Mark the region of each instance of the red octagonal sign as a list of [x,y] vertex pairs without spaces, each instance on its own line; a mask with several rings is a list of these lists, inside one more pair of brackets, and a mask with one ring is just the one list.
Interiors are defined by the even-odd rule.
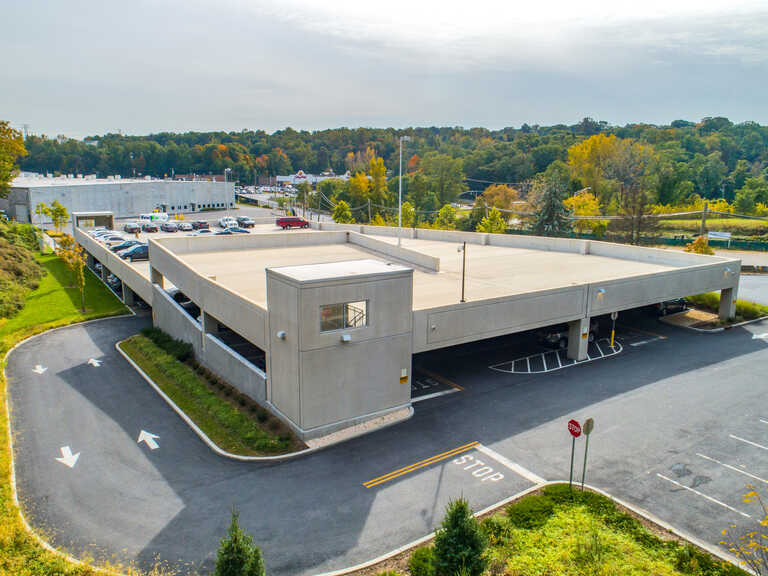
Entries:
[[571,419],[568,423],[568,430],[575,439],[581,435],[581,427],[578,421]]

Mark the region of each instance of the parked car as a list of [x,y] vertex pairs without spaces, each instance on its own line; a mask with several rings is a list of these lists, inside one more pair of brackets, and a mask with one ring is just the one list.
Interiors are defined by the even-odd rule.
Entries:
[[120,257],[131,262],[142,260],[149,260],[148,245],[144,244],[140,244],[130,248],[128,250],[121,252]]
[[234,226],[238,226],[238,223],[236,219],[230,216],[220,218],[218,222],[219,227],[225,229]]
[[684,298],[675,299],[666,301],[651,306],[650,309],[659,316],[664,316],[671,314],[685,311],[689,308],[688,301]]
[[251,228],[255,226],[256,222],[249,217],[245,216],[240,216],[242,217],[237,217],[236,220],[239,226],[245,228]]
[[154,223],[149,221],[147,221],[142,223],[141,228],[142,231],[148,233],[154,233],[159,231],[158,225]]
[[[560,324],[540,330],[535,334],[539,343],[563,350],[568,347],[569,329],[568,324]],[[599,325],[597,321],[591,320],[588,338],[589,342],[593,342],[597,337],[599,330]]]
[[101,229],[99,230],[91,231],[90,234],[93,238],[97,239],[100,237],[107,235],[115,234],[115,230],[105,229]]
[[299,217],[291,216],[289,217],[282,217],[277,219],[276,225],[284,230],[290,228],[309,228],[309,222]]
[[121,235],[105,235],[98,238],[98,241],[110,247],[124,242],[126,241],[126,238]]
[[179,229],[178,225],[174,222],[168,221],[162,223],[160,227],[162,231],[166,232],[170,232],[174,233],[178,231]]
[[209,229],[209,224],[207,221],[201,220],[196,220],[198,221],[194,221],[191,223],[193,230]]
[[127,240],[121,243],[111,246],[110,249],[111,251],[116,253],[120,251],[124,250],[141,243],[140,241],[133,239],[135,240]]
[[134,222],[130,222],[132,223],[128,223],[124,224],[123,229],[124,232],[133,234],[139,232],[141,228],[139,224]]
[[178,229],[181,231],[192,231],[193,229],[192,224],[188,222],[180,222],[178,225]]
[[103,226],[99,226],[89,230],[87,232],[90,236],[95,237],[96,235],[108,232],[112,232],[111,231],[106,229],[107,228]]
[[215,235],[228,235],[239,234],[243,233],[248,234],[249,232],[248,230],[235,226],[231,226],[215,233]]

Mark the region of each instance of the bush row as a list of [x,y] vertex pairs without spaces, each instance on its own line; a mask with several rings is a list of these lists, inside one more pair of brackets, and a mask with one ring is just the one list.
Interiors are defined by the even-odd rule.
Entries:
[[193,360],[194,356],[194,350],[192,345],[183,341],[175,339],[163,331],[155,327],[146,327],[140,331],[143,335],[151,340],[160,348],[174,357],[181,362],[187,362]]

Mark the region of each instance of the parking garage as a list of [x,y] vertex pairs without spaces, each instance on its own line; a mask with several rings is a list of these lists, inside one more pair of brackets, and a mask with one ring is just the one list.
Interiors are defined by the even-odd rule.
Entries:
[[[430,230],[404,230],[399,246],[396,228],[320,223],[311,231],[264,231],[260,234],[210,237],[165,236],[150,241],[150,262],[131,265],[113,257],[78,228],[75,235],[88,252],[121,280],[125,297],[135,294],[152,306],[154,324],[175,337],[193,343],[199,361],[286,420],[302,438],[316,437],[390,413],[408,414],[415,387],[442,389],[446,386],[428,375],[413,374],[412,355],[554,325],[566,326],[567,348],[546,361],[580,362],[606,347],[590,339],[591,318],[707,291],[722,291],[720,317],[733,316],[740,268],[738,260],[591,241]],[[172,289],[182,292],[186,300],[178,302],[168,292]]]

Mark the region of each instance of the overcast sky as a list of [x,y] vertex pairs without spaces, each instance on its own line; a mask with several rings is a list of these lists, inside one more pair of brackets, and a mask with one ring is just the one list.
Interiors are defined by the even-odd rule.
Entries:
[[264,129],[270,131],[290,126],[297,129],[369,126],[449,125],[499,127],[532,124],[574,123],[586,116],[616,124],[635,122],[667,123],[678,118],[693,120],[716,115],[768,124],[768,3],[764,0],[621,0],[449,1],[389,0],[383,3],[360,0],[9,0],[0,7],[4,28],[0,40],[0,118],[38,134],[83,136],[121,130],[132,135],[163,131]]

